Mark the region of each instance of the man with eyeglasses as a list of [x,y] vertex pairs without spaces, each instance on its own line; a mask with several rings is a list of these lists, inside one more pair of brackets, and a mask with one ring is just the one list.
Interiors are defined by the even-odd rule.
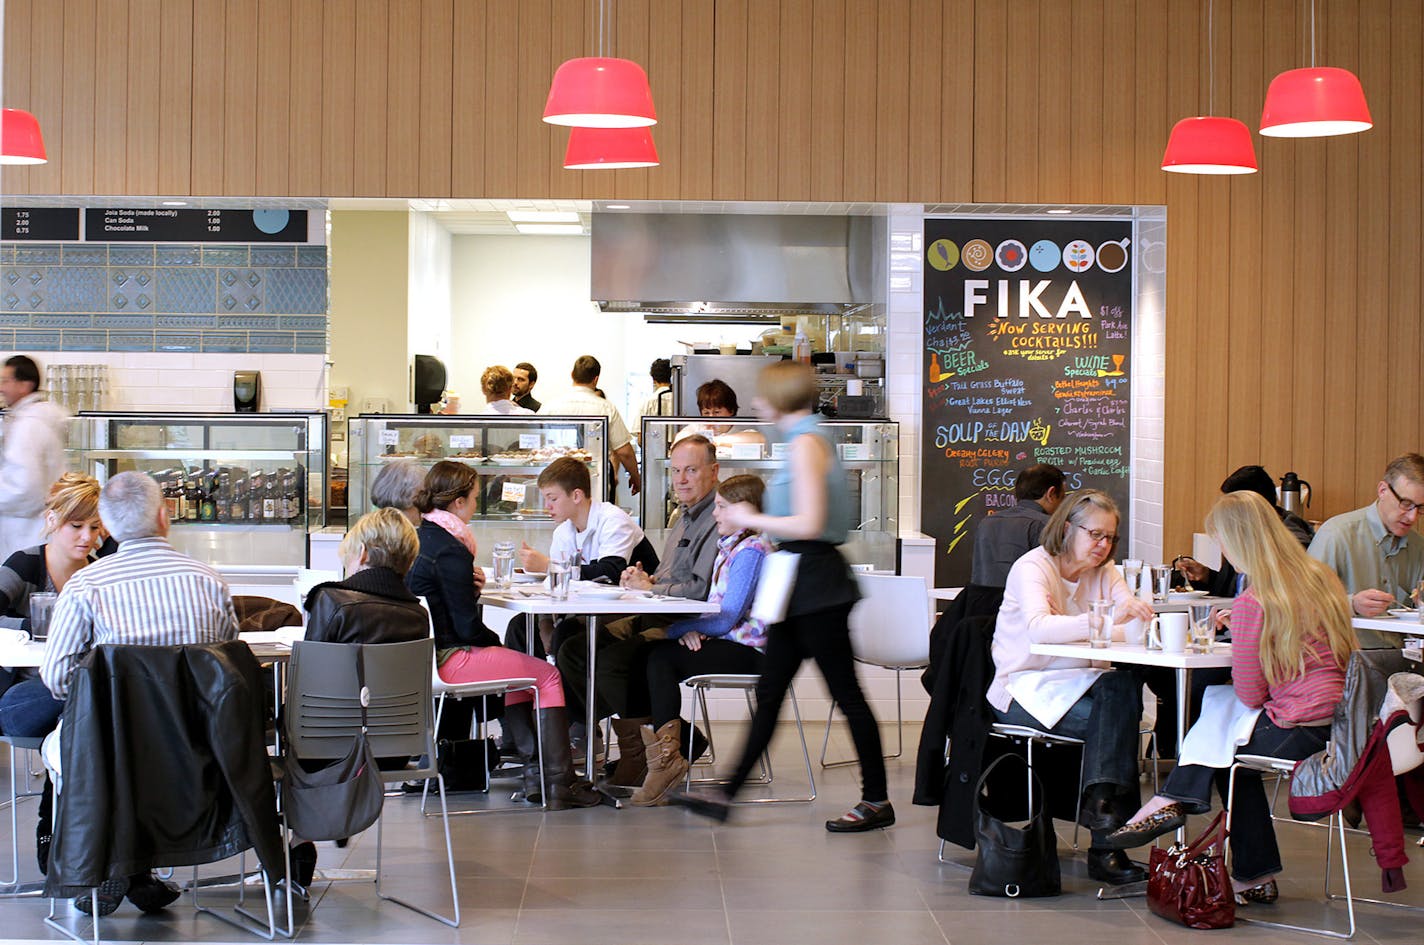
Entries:
[[[1353,612],[1364,617],[1378,617],[1394,607],[1415,608],[1414,593],[1424,579],[1424,538],[1414,530],[1424,501],[1424,456],[1409,452],[1391,461],[1377,487],[1377,499],[1368,506],[1330,518],[1322,524],[1309,548],[1310,554],[1335,570],[1350,595]],[[1398,644],[1376,631],[1356,628],[1362,648],[1389,648]]]

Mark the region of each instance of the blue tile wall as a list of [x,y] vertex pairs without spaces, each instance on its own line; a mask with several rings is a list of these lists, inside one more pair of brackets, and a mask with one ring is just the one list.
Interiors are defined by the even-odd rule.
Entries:
[[326,246],[192,246],[169,243],[0,243],[0,349],[45,352],[206,352],[322,354],[326,352],[328,265]]
[[327,351],[328,250],[323,246],[204,246],[169,244],[66,244],[0,243],[0,350],[321,353]]

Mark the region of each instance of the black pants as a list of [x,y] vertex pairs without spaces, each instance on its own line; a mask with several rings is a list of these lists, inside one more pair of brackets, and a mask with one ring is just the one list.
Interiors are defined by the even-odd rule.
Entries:
[[[1237,772],[1230,838],[1233,878],[1247,882],[1280,873],[1282,866],[1267,799],[1260,773],[1243,769]],[[1259,716],[1249,742],[1237,749],[1238,754],[1262,755],[1297,760],[1309,757],[1323,748],[1329,737],[1330,725],[1284,728],[1276,726],[1264,712]],[[1214,781],[1224,804],[1228,793],[1229,769],[1217,769],[1196,765],[1181,765],[1173,770],[1162,790],[1162,796],[1181,802],[1191,814],[1209,811],[1211,786]]]
[[[597,698],[596,717],[601,719],[613,715],[631,716],[627,706],[633,662],[641,646],[660,639],[662,629],[672,621],[658,615],[599,620],[596,640],[597,652],[595,687]],[[586,712],[586,699],[588,656],[588,637],[581,620],[570,618],[559,624],[555,636],[556,664],[563,678],[565,695],[570,713],[580,719]],[[567,624],[576,624],[577,631],[561,638],[560,633]]]
[[654,729],[680,717],[682,696],[680,683],[691,676],[707,674],[760,675],[764,661],[763,654],[754,648],[724,639],[712,638],[702,640],[700,649],[694,652],[674,639],[642,644],[634,654],[628,679],[626,715],[633,718],[652,717]]
[[741,757],[727,791],[733,797],[745,783],[753,767],[770,743],[784,698],[793,679],[805,659],[814,659],[833,697],[847,719],[862,770],[862,799],[879,802],[889,798],[878,724],[858,684],[849,636],[848,619],[853,603],[824,610],[792,616],[770,628],[761,679],[757,687],[757,707]]

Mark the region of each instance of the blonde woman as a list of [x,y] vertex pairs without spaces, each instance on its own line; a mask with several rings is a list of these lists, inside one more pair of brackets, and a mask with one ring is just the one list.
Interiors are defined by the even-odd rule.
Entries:
[[[1232,606],[1232,678],[1236,696],[1248,707],[1262,709],[1249,742],[1237,748],[1237,753],[1301,759],[1320,751],[1327,741],[1335,705],[1342,696],[1347,660],[1357,645],[1345,591],[1334,572],[1308,555],[1263,497],[1250,492],[1234,492],[1220,498],[1206,518],[1206,531],[1219,542],[1224,558],[1239,572],[1249,575],[1250,585]],[[1239,904],[1274,902],[1278,896],[1275,878],[1282,868],[1264,788],[1257,772],[1238,771],[1231,834],[1233,884]],[[1161,791],[1108,840],[1119,849],[1139,846],[1182,825],[1187,815],[1207,812],[1213,780],[1225,800],[1228,770],[1185,764],[1175,769]]]

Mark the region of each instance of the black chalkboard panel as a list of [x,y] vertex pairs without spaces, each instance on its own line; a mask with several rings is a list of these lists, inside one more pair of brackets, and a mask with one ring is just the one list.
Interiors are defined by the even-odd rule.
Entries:
[[1127,548],[1131,417],[1131,334],[1133,318],[1131,222],[1027,219],[928,219],[925,224],[924,302],[925,306],[924,397],[922,467],[922,530],[936,539],[938,587],[969,584],[976,522],[1014,504],[1013,487],[1018,471],[1036,462],[1050,463],[1065,471],[1068,491],[1089,486],[1109,493],[1122,509],[1120,548]]
[[145,242],[306,243],[308,239],[307,210],[262,209],[89,208],[85,210],[85,240],[91,242]]
[[8,241],[78,241],[80,233],[80,208],[11,208],[0,209],[0,239]]

